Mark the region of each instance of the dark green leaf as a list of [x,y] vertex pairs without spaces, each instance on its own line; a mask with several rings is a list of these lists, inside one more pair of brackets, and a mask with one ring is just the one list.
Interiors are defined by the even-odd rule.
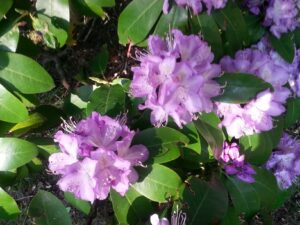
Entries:
[[69,215],[66,209],[60,200],[52,194],[48,192],[41,190],[40,189],[36,195],[35,195],[30,203],[28,211],[29,216],[33,218],[35,224],[40,225],[72,225],[72,223]]
[[90,100],[90,101],[87,106],[87,114],[94,112],[92,111],[96,111],[102,114],[102,115],[107,114],[110,116],[115,116],[120,115],[120,113],[124,112],[125,108],[125,93],[123,89],[120,85],[115,85],[111,86],[102,86],[94,91],[91,95]]
[[0,219],[13,219],[17,217],[19,215],[20,211],[17,204],[14,199],[1,188],[0,189]]
[[283,131],[283,122],[280,118],[274,125],[274,128],[271,130],[267,132],[259,133],[248,136],[245,136],[241,137],[239,142],[241,147],[241,149],[246,156],[248,162],[249,162],[256,165],[261,165],[265,163],[268,159],[272,151],[277,145],[279,141]]
[[300,118],[300,98],[291,98],[287,100],[286,113],[284,119],[284,128],[288,128],[295,124]]
[[45,92],[51,90],[54,86],[53,80],[43,67],[33,60],[23,55],[7,52],[0,52],[0,79],[7,82],[11,84],[23,93],[28,94],[38,93]]
[[126,193],[125,197],[120,196],[116,191],[112,190],[111,190],[110,194],[110,198],[112,202],[115,215],[117,219],[120,224],[128,224],[132,225],[139,224],[148,220],[149,219],[149,215],[153,212],[153,209],[151,203],[148,199],[141,195],[136,191],[132,188],[130,188]]
[[238,104],[246,103],[256,96],[260,92],[264,90],[272,87],[270,84],[261,79],[254,75],[249,74],[237,73],[231,74],[233,73],[226,73],[215,80],[224,88],[221,95],[214,98],[215,101]]
[[247,25],[249,37],[249,45],[257,42],[262,38],[265,33],[265,29],[262,25],[261,23],[262,19],[261,16],[254,15],[249,12],[243,12],[243,14],[245,21]]
[[39,154],[40,155],[45,159],[48,159],[49,156],[54,153],[59,152],[59,150],[57,146],[54,142],[52,138],[38,137],[33,137],[35,138],[30,138],[27,140],[37,145]]
[[300,28],[296,28],[294,31],[294,37],[297,50],[299,47],[300,49]]
[[1,2],[0,13],[0,20],[2,20],[2,19],[11,7],[13,3],[13,0],[6,0]]
[[105,72],[108,63],[109,57],[109,53],[107,47],[107,45],[103,45],[105,46],[102,46],[101,50],[89,63],[89,69],[91,70],[92,74],[92,76],[97,76],[101,75],[103,76]]
[[183,192],[183,203],[188,206],[186,210],[182,210],[187,213],[187,224],[192,225],[197,225],[218,224],[225,215],[227,211],[228,205],[228,194],[225,187],[217,180],[212,181],[214,182],[208,183],[206,182],[194,177],[187,180],[188,184],[185,188]]
[[242,48],[249,43],[249,38],[246,24],[241,10],[236,5],[232,4],[226,4],[228,5],[224,8],[220,10],[216,11],[213,12],[212,15],[218,25],[224,34],[225,41],[224,48],[228,54],[233,55],[237,50]]
[[0,84],[0,120],[13,123],[18,122],[25,120],[28,116],[28,113],[25,106],[13,95],[4,87]]
[[222,149],[224,140],[224,135],[222,131],[218,126],[220,122],[219,118],[213,113],[205,113],[201,114],[198,120],[194,121],[195,126],[200,134],[206,141],[209,145],[214,154],[218,155]]
[[197,35],[200,31],[203,36],[204,40],[208,42],[211,47],[214,54],[216,58],[216,60],[220,59],[223,55],[223,46],[220,32],[218,27],[215,21],[212,16],[207,14],[208,13],[202,13],[198,15],[193,17],[191,21],[191,26],[192,32]]
[[162,10],[163,0],[133,0],[122,12],[119,17],[118,24],[118,30],[119,42],[124,45],[130,42],[136,44],[144,40],[150,31],[157,20]]
[[279,191],[276,179],[273,174],[269,171],[260,168],[256,168],[255,182],[252,184],[259,196],[261,201],[261,206],[266,209],[270,211],[274,209],[274,205]]
[[280,39],[279,39],[274,36],[270,34],[269,37],[270,42],[272,46],[282,58],[286,60],[288,63],[292,63],[294,59],[295,53],[295,48],[294,44],[293,35],[292,33],[285,33],[283,34],[282,34]]
[[155,163],[163,163],[171,161],[179,157],[180,155],[180,151],[179,144],[183,143],[188,144],[189,140],[185,135],[178,131],[174,129],[166,127],[162,127],[160,128],[150,128],[142,131],[135,135],[132,144],[141,144],[145,145],[148,149],[150,154],[149,161],[153,161]]
[[258,194],[251,184],[246,183],[235,178],[228,176],[225,182],[225,184],[229,192],[232,201],[236,211],[240,213],[245,213],[246,216],[251,216],[255,214],[260,208],[260,199]]
[[240,221],[239,215],[235,210],[233,207],[230,207],[227,212],[225,218],[223,219],[221,224],[219,225],[242,225]]
[[185,30],[187,27],[187,18],[188,20],[187,10],[181,7],[179,7],[174,4],[169,13],[167,14],[163,14],[160,18],[157,24],[153,33],[158,35],[163,36],[167,35],[170,31],[171,30],[175,28],[182,30]]
[[142,195],[153,201],[161,203],[163,202],[167,202],[169,197],[174,197],[178,196],[178,192],[179,188],[182,184],[180,177],[172,170],[166,167],[159,164],[154,164],[151,166],[149,165],[145,168],[139,170],[139,181],[131,186]]
[[185,125],[182,130],[182,133],[186,135],[189,139],[189,144],[186,146],[185,147],[190,149],[199,154],[201,154],[201,143],[199,134],[196,128],[194,123],[190,123],[186,125]]
[[14,169],[19,167],[27,163],[37,156],[37,147],[33,144],[27,141],[15,138],[0,138],[0,171],[6,171]]
[[65,200],[69,203],[74,207],[85,214],[88,215],[91,209],[91,204],[89,202],[82,200],[76,198],[73,193],[68,192],[64,192],[64,196]]

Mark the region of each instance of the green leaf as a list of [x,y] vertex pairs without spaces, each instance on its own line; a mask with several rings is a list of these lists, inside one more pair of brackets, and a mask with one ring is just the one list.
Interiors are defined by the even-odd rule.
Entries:
[[110,116],[116,116],[125,111],[125,97],[126,97],[125,93],[123,89],[120,85],[115,85],[111,86],[102,86],[94,91],[91,95],[90,97],[90,101],[87,106],[87,114],[89,114],[93,112],[93,111],[97,111],[103,115],[107,114]]
[[144,40],[147,36],[161,13],[163,2],[163,0],[133,0],[122,12],[119,17],[118,24],[118,30],[119,42],[124,45],[130,42],[136,44]]
[[20,213],[20,211],[17,204],[14,199],[1,188],[0,189],[0,219],[4,219],[8,220],[9,219],[13,219],[17,217]]
[[33,218],[35,224],[40,225],[72,225],[72,223],[69,215],[65,207],[59,199],[52,194],[48,192],[41,190],[40,189],[36,195],[35,195],[30,203],[28,211],[29,216]]
[[204,40],[208,42],[208,43],[211,47],[217,61],[219,59],[223,56],[223,46],[222,41],[221,34],[217,25],[215,21],[211,15],[209,15],[205,12],[193,17],[192,16],[191,25],[192,32],[197,35],[200,31],[203,36]]
[[139,170],[139,181],[131,186],[142,195],[151,200],[160,203],[167,202],[169,197],[174,197],[178,196],[179,188],[182,184],[180,177],[172,170],[166,167],[159,164],[153,164],[152,166],[148,166],[145,168]]
[[38,149],[39,155],[41,155],[43,158],[48,160],[48,159],[51,154],[59,152],[59,150],[57,146],[54,142],[52,138],[34,137],[30,138],[27,140],[37,145]]
[[300,49],[300,28],[296,28],[294,31],[294,37],[297,50],[299,47]]
[[284,128],[288,128],[295,124],[300,118],[300,109],[299,111],[300,105],[300,98],[291,98],[287,100],[286,113],[284,119]]
[[57,18],[53,17],[50,17],[43,14],[38,13],[36,17],[31,17],[33,27],[37,32],[42,33],[44,43],[50,48],[58,48],[64,46],[68,38],[68,32],[67,34],[68,29],[66,25]]
[[272,87],[270,84],[261,79],[254,75],[249,74],[237,73],[226,73],[219,77],[215,79],[220,85],[224,87],[222,94],[220,96],[214,97],[215,102],[216,101],[229,103],[240,104],[246,103],[256,96],[260,92],[264,90]]
[[111,188],[110,194],[110,198],[113,206],[114,212],[119,224],[131,224],[129,225],[141,224],[149,219],[149,215],[153,212],[153,208],[150,201],[132,188],[129,188],[124,197],[120,196],[121,195],[112,189]]
[[220,10],[216,11],[213,12],[212,15],[219,27],[222,31],[224,33],[224,37],[225,41],[224,48],[228,54],[233,55],[237,50],[242,48],[249,43],[249,39],[246,22],[245,21],[241,10],[235,4],[229,3],[228,3],[226,7]]
[[269,171],[264,169],[259,168],[255,168],[256,172],[255,178],[255,182],[252,184],[259,196],[261,201],[261,206],[266,209],[270,211],[275,208],[274,207],[278,194],[279,191],[276,179],[272,172]]
[[1,2],[0,13],[0,20],[2,20],[2,19],[11,7],[13,3],[13,0],[6,0]]
[[142,131],[136,134],[134,138],[132,143],[133,145],[138,144],[142,144],[148,148],[150,154],[149,159],[151,161],[153,160],[154,163],[163,163],[171,161],[179,157],[180,155],[180,149],[179,144],[182,143],[186,144],[190,141],[185,135],[178,131],[174,129],[166,127],[159,128],[150,128]]
[[271,34],[269,35],[269,39],[272,46],[283,59],[289,63],[292,63],[294,59],[295,53],[295,49],[293,37],[293,33],[285,33],[281,35],[280,39],[277,38]]
[[0,187],[4,187],[13,185],[17,174],[17,171],[16,170],[13,170],[9,171],[0,171]]
[[27,163],[37,156],[37,147],[33,144],[27,141],[15,138],[0,138],[0,171],[6,171],[14,169],[19,167]]
[[182,130],[183,134],[185,134],[189,139],[189,144],[186,146],[185,147],[190,149],[197,153],[197,154],[201,154],[201,142],[199,134],[196,128],[194,123],[190,123],[186,125],[185,125]]
[[206,141],[209,145],[214,154],[218,155],[222,149],[224,140],[224,135],[222,131],[218,126],[220,122],[219,118],[213,113],[204,113],[202,114],[201,114],[198,120],[194,121],[195,126],[197,129],[199,133]]
[[25,129],[26,131],[26,132],[34,128],[36,128],[40,126],[46,121],[46,118],[40,114],[38,113],[32,113],[34,114],[30,114],[29,117],[21,122],[18,123],[9,130],[9,132],[14,132],[20,130],[24,131]]
[[223,219],[221,224],[219,225],[242,225],[240,221],[239,215],[238,214],[233,207],[230,207],[227,212],[225,218]]
[[25,106],[13,95],[4,87],[0,84],[0,120],[13,123],[18,122],[25,120],[28,116],[28,113]]
[[7,51],[15,52],[17,48],[19,39],[19,30],[17,25],[14,25],[4,34],[0,37],[0,50]]
[[254,15],[249,12],[243,12],[243,15],[246,23],[249,36],[249,45],[256,43],[262,38],[265,33],[265,29],[262,25],[261,22],[263,18],[260,16]]
[[258,194],[252,185],[241,181],[235,178],[228,176],[225,182],[226,187],[229,192],[230,196],[236,211],[240,213],[245,213],[246,217],[251,216],[255,214],[260,208],[260,199]]
[[89,62],[89,68],[91,71],[93,76],[97,76],[102,75],[102,77],[105,73],[106,68],[108,63],[109,57],[109,53],[107,47],[107,45],[103,45],[99,53]]
[[64,192],[64,197],[67,202],[74,207],[85,214],[85,215],[89,215],[91,208],[91,204],[89,202],[82,200],[76,198],[73,193],[68,192]]
[[69,0],[37,0],[36,5],[36,9],[40,12],[50,17],[56,17],[61,18],[68,22],[70,19],[69,4]]
[[273,129],[269,131],[241,137],[239,142],[241,147],[242,152],[246,155],[246,157],[247,161],[253,164],[257,165],[261,165],[265,163],[268,159],[272,151],[277,145],[279,141],[283,131],[283,122],[280,118],[274,125]]
[[187,213],[187,221],[189,225],[197,225],[218,224],[225,215],[227,211],[228,205],[228,194],[225,187],[217,180],[212,181],[214,182],[209,183],[205,181],[200,180],[199,178],[192,177],[187,180],[187,184],[183,192],[183,203],[187,205],[187,210],[183,210]]
[[7,52],[0,52],[0,79],[7,82],[11,84],[23,93],[28,94],[38,93],[45,92],[51,90],[54,86],[53,80],[43,67],[33,60],[23,55]]
[[179,7],[174,4],[168,14],[163,14],[160,18],[157,24],[153,33],[162,36],[166,36],[170,31],[171,30],[175,28],[182,30],[185,30],[187,27],[187,23],[188,17],[187,10],[181,7]]

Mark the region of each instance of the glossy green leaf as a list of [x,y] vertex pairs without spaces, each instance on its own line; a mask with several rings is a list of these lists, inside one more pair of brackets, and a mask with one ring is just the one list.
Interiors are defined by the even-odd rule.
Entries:
[[102,114],[103,115],[107,114],[110,116],[116,116],[125,111],[125,93],[123,89],[120,85],[115,85],[111,86],[102,86],[94,91],[91,95],[90,97],[90,101],[87,106],[87,113],[89,114],[94,111],[96,111]]
[[216,11],[213,12],[212,15],[219,27],[222,31],[225,34],[223,35],[225,40],[224,49],[228,54],[232,55],[238,50],[243,48],[243,46],[247,45],[249,42],[249,38],[246,23],[242,13],[241,9],[236,6],[236,5],[232,3],[228,3],[226,7],[220,10]]
[[188,15],[187,10],[181,7],[179,7],[174,4],[168,14],[162,14],[157,24],[153,33],[162,36],[166,36],[170,31],[171,30],[175,28],[179,29],[183,31],[187,28]]
[[54,86],[53,80],[43,67],[33,60],[23,55],[7,52],[0,52],[0,79],[7,82],[15,87],[23,93],[28,94],[38,93],[45,92],[51,90]]
[[61,18],[68,22],[70,19],[69,4],[69,0],[37,0],[36,4],[36,8],[39,12],[44,14],[50,17],[54,17]]
[[192,225],[197,225],[218,224],[225,215],[227,211],[228,205],[228,194],[225,187],[217,180],[212,181],[214,182],[209,183],[198,178],[193,177],[187,180],[187,184],[183,192],[183,204],[188,206],[186,210],[182,210],[187,213],[187,224]]
[[249,36],[249,45],[257,43],[263,36],[265,33],[266,32],[264,27],[263,27],[261,22],[262,20],[261,16],[259,15],[253,15],[252,13],[248,12],[243,12],[243,15],[246,23]]
[[256,168],[255,182],[252,184],[259,196],[261,201],[261,207],[270,211],[274,209],[274,205],[276,201],[278,194],[279,191],[276,179],[274,175],[270,171],[260,168]]
[[33,218],[35,224],[38,225],[72,225],[72,223],[69,215],[65,207],[59,199],[52,194],[48,192],[41,190],[40,189],[36,195],[35,195],[30,203],[28,211],[29,216]]
[[57,144],[55,144],[53,139],[52,138],[38,137],[33,137],[28,139],[28,141],[35,144],[38,148],[39,155],[43,157],[43,158],[48,160],[49,156],[54,153],[59,152],[59,150]]
[[15,52],[17,49],[19,38],[19,30],[17,25],[13,25],[15,26],[12,26],[10,30],[9,30],[4,34],[0,37],[0,50],[7,51]]
[[270,34],[269,37],[270,42],[272,46],[277,52],[281,57],[289,63],[292,63],[294,59],[295,53],[294,41],[292,33],[285,33],[281,35],[280,39],[277,38]]
[[132,186],[137,192],[151,200],[160,203],[167,202],[169,197],[174,197],[178,196],[179,187],[183,184],[179,176],[172,170],[166,167],[159,164],[154,164],[151,166],[149,165],[145,168],[139,170],[139,181]]
[[245,213],[246,216],[251,216],[255,214],[260,208],[260,199],[258,194],[252,185],[239,180],[230,176],[228,176],[225,182],[225,184],[227,188],[236,211],[240,213]]
[[129,188],[124,197],[120,196],[121,195],[112,189],[111,189],[110,193],[110,197],[113,207],[115,215],[120,225],[121,224],[131,224],[129,225],[141,224],[149,219],[149,215],[153,212],[153,208],[149,199],[141,195],[135,190],[133,188]]
[[0,219],[4,219],[8,220],[9,219],[13,219],[17,217],[20,213],[20,211],[17,204],[14,199],[1,188],[0,189]]
[[190,149],[199,154],[201,153],[201,142],[199,134],[196,128],[194,123],[190,123],[186,125],[185,125],[182,130],[182,133],[186,135],[189,139],[189,144],[186,146],[185,147]]
[[268,159],[272,151],[277,145],[279,141],[283,131],[283,121],[278,119],[277,123],[274,123],[274,127],[273,129],[269,131],[241,137],[239,142],[241,147],[242,152],[246,155],[246,157],[247,161],[253,164],[257,165],[261,165],[265,163]]
[[5,171],[0,171],[0,187],[4,187],[13,185],[14,182],[17,174],[16,168],[15,170]]
[[74,207],[85,214],[85,215],[89,215],[91,208],[91,204],[89,202],[82,200],[76,198],[73,193],[68,192],[64,192],[64,197],[67,202]]
[[219,77],[215,80],[224,88],[221,95],[214,98],[215,101],[238,104],[246,103],[252,99],[260,92],[264,90],[272,87],[270,84],[261,79],[254,75],[249,74],[237,73],[231,74],[233,73],[226,73]]
[[46,120],[46,118],[40,114],[38,113],[32,113],[34,114],[30,114],[29,117],[21,122],[18,123],[9,130],[9,132],[14,132],[18,130],[24,130],[28,131],[34,128],[41,126]]
[[284,119],[284,127],[287,128],[288,128],[295,124],[300,118],[300,98],[291,98],[287,100],[286,113]]
[[0,138],[0,171],[6,171],[14,169],[19,167],[27,163],[37,156],[37,147],[33,144],[27,141],[15,138]]
[[28,113],[25,106],[13,95],[4,87],[0,84],[0,120],[13,123],[22,121],[28,118]]
[[191,25],[192,33],[197,34],[200,32],[203,36],[204,40],[208,42],[208,43],[211,47],[214,54],[217,60],[221,58],[223,55],[223,46],[222,41],[221,34],[217,25],[213,17],[205,12],[193,17],[192,16]]
[[2,19],[11,7],[13,3],[13,0],[6,0],[1,2],[0,13],[0,20],[2,20]]
[[133,0],[122,12],[119,17],[118,24],[118,30],[119,42],[124,45],[130,42],[134,44],[141,42],[146,38],[153,26],[157,20],[162,10],[163,0]]
[[163,163],[171,161],[179,157],[180,155],[180,149],[179,144],[186,144],[190,141],[185,135],[178,131],[174,129],[166,127],[162,127],[160,128],[150,128],[142,131],[136,134],[134,138],[132,143],[133,145],[137,144],[141,144],[145,145],[148,149],[150,154],[149,161],[153,161],[155,163]]
[[219,118],[213,113],[202,113],[204,114],[200,115],[199,119],[194,121],[195,126],[197,129],[199,133],[206,141],[207,142],[214,153],[214,154],[218,155],[222,149],[224,140],[224,136],[223,131],[217,126],[220,122]]

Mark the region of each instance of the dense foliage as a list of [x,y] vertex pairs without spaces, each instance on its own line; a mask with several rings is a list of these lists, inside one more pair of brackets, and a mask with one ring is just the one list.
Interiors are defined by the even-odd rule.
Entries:
[[[57,183],[66,203],[88,215],[106,199],[112,203],[116,224],[146,224],[197,225],[220,224],[224,225],[251,224],[255,215],[260,214],[264,224],[270,224],[270,213],[282,205],[293,192],[293,185],[300,174],[300,141],[288,133],[300,117],[300,35],[299,0],[236,1],[227,0],[137,0],[116,2],[112,0],[4,0],[0,6],[0,220],[13,220],[19,216],[20,210],[16,201],[8,192],[9,188],[31,174],[44,170],[43,161],[51,175],[57,177]],[[128,47],[127,58],[134,62],[129,65],[128,73],[119,73],[108,77],[108,49],[105,41],[95,56],[88,61],[87,70],[72,74],[71,83],[76,80],[76,85],[70,87],[63,76],[55,81],[51,75],[53,68],[61,75],[70,71],[62,72],[55,56],[76,45],[75,29],[78,18],[97,18],[111,24],[110,13],[115,12],[117,5],[119,10],[116,33],[119,44]],[[69,225],[73,223],[65,206],[55,194],[40,189],[32,199],[26,213],[37,224]],[[42,100],[49,97],[48,92],[61,85],[59,79],[67,90],[60,108],[50,103],[45,104]],[[39,55],[46,52],[47,58],[39,61]],[[51,62],[50,67],[45,68],[45,62]]]

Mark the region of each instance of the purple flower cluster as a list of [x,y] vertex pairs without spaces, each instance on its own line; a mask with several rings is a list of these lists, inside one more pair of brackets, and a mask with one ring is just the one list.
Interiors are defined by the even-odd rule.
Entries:
[[300,175],[300,141],[294,139],[290,136],[288,134],[284,133],[277,147],[270,157],[266,164],[266,168],[273,172],[277,180],[278,185],[282,189],[286,189],[290,187],[293,183],[295,181],[296,177]]
[[131,68],[134,74],[131,86],[131,94],[135,97],[141,97],[145,99],[144,105],[140,105],[138,109],[152,109],[151,122],[156,126],[160,126],[168,122],[168,116],[172,117],[176,124],[180,127],[184,124],[191,122],[195,117],[195,113],[202,112],[211,112],[213,109],[213,104],[211,98],[218,95],[220,91],[220,86],[212,79],[218,76],[221,72],[220,66],[212,63],[214,56],[206,42],[202,41],[198,36],[194,35],[184,36],[180,30],[172,30],[172,38],[163,41],[159,36],[153,35],[149,37],[148,43],[149,47],[149,53],[139,56],[140,66]]
[[[188,7],[192,9],[193,10],[193,14],[196,15],[201,12],[203,7],[202,5],[203,3],[206,7],[209,14],[210,13],[212,9],[217,9],[224,8],[227,2],[227,0],[175,0],[176,4],[182,7]],[[167,14],[169,10],[170,5],[169,7],[170,0],[164,0],[163,10],[164,14]]]
[[223,147],[219,160],[220,161],[224,164],[224,168],[225,172],[229,175],[235,175],[238,179],[248,183],[251,183],[255,182],[253,175],[256,174],[255,170],[252,168],[250,164],[245,162],[245,157],[244,155],[240,155],[239,150],[239,146],[235,143],[230,144],[226,142],[224,142]]
[[225,127],[229,135],[238,138],[244,135],[250,135],[252,134],[270,130],[273,126],[273,119],[272,117],[281,115],[285,110],[283,105],[290,94],[290,90],[283,86],[287,83],[290,76],[290,69],[277,53],[271,50],[267,50],[267,47],[262,42],[252,48],[238,51],[233,59],[228,56],[223,57],[221,61],[221,66],[224,71],[228,72],[239,73],[237,72],[253,74],[264,80],[272,85],[274,90],[272,91],[268,89],[258,94],[256,98],[244,105],[224,103],[217,103],[217,111],[219,115],[223,117],[221,124]]
[[61,175],[58,184],[61,190],[74,193],[77,198],[92,202],[96,199],[106,199],[111,188],[115,189],[119,194],[124,195],[128,189],[130,184],[136,182],[138,178],[138,174],[133,167],[140,165],[148,159],[148,151],[146,147],[142,145],[135,145],[130,147],[135,132],[130,130],[127,126],[123,125],[118,121],[106,116],[102,116],[94,111],[91,116],[85,119],[80,121],[77,125],[73,123],[71,125],[65,124],[66,133],[59,131],[55,134],[55,142],[58,142],[61,152],[52,154],[49,159],[49,168],[53,173]]
[[298,14],[300,7],[300,0],[264,0],[266,1],[260,0],[246,0],[246,4],[251,12],[257,15],[261,12],[260,7],[265,3],[267,7],[266,7],[264,23],[265,26],[270,27],[270,31],[278,38],[280,38],[282,33],[285,33],[293,30],[300,25],[300,22]]

